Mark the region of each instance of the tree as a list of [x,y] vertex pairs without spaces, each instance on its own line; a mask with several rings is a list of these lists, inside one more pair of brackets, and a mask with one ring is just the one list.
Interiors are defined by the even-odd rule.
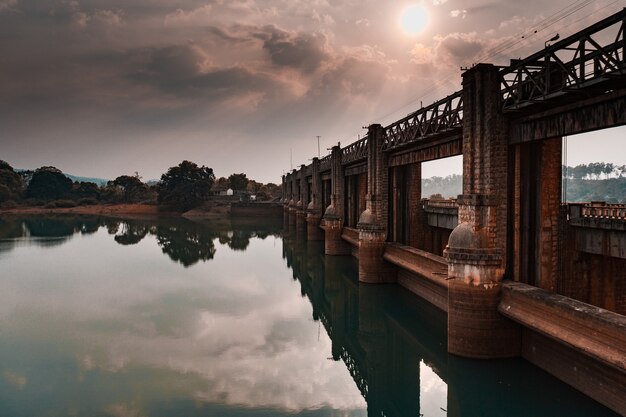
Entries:
[[49,166],[38,168],[35,172],[34,172],[26,190],[27,197],[41,199],[58,199],[71,193],[73,184],[72,180],[63,174],[59,169]]
[[145,198],[148,194],[149,190],[148,186],[142,182],[137,172],[135,176],[123,175],[118,177],[111,183],[114,185],[121,188],[123,201],[128,202],[135,202]]
[[245,173],[240,173],[238,174],[232,174],[228,177],[228,181],[230,185],[230,187],[234,190],[246,190],[249,181]]
[[73,186],[73,191],[76,196],[80,198],[86,198],[99,199],[100,197],[101,191],[99,187],[96,183],[90,182],[86,182],[80,181],[82,182],[75,182]]
[[158,186],[158,202],[167,205],[176,210],[185,211],[198,206],[210,195],[212,186],[215,179],[212,169],[204,166],[200,167],[195,163],[185,160],[177,166],[169,168],[167,172],[161,176]]
[[9,164],[4,161],[0,160],[0,202],[11,200],[13,200],[18,197],[22,190],[22,184],[23,184],[21,176],[17,173],[14,170]]

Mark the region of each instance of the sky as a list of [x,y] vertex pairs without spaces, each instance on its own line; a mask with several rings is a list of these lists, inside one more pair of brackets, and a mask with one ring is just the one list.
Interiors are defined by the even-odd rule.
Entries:
[[[53,0],[0,0],[0,158],[21,169],[52,165],[75,175],[109,178],[137,172],[145,179],[156,179],[170,167],[186,159],[212,168],[218,177],[241,171],[262,182],[280,182],[280,175],[317,155],[317,135],[323,156],[337,142],[347,145],[366,132],[362,127],[376,122],[384,125],[461,88],[461,68],[483,61],[501,65],[539,50],[557,32],[562,38],[626,7],[626,0],[503,0],[424,0],[421,5],[428,15],[426,27],[416,35],[401,24],[404,11],[416,1],[328,0]],[[569,161],[584,160],[602,137],[617,145],[626,132],[615,128],[583,143],[579,151],[569,146]],[[460,163],[442,161],[432,174],[460,173]],[[626,151],[593,156],[608,161],[626,165]],[[542,22],[565,9],[581,9],[545,28]],[[519,40],[514,46],[494,55],[494,48],[506,40]],[[540,30],[521,39],[521,34],[538,25]]]

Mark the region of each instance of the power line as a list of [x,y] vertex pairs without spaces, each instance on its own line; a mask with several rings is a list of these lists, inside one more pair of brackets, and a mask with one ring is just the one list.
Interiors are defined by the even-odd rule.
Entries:
[[[477,62],[483,61],[506,52],[515,51],[531,43],[529,39],[551,27],[570,16],[578,12],[593,3],[596,0],[578,0],[563,8],[560,9],[527,30],[514,35],[509,39],[491,48],[478,58]],[[424,90],[416,97],[400,107],[376,119],[382,121],[395,114],[418,101],[422,100],[434,91],[442,87],[440,82],[436,82],[428,88]],[[562,27],[567,28],[575,24],[592,16],[616,3],[621,0],[614,0],[614,1],[597,10],[590,14],[586,15],[582,18]],[[450,71],[441,76],[449,82],[448,78],[454,71]],[[348,137],[351,138],[358,134],[358,131]],[[524,44],[514,49],[513,48],[521,43]]]

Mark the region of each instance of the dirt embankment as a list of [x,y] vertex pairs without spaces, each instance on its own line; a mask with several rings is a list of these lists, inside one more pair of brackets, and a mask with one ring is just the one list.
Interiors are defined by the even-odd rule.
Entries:
[[19,207],[8,209],[0,209],[0,214],[30,214],[34,215],[47,214],[74,214],[97,215],[179,215],[179,213],[160,211],[158,206],[145,204],[116,204],[114,205],[96,205],[80,206],[68,208],[55,208],[33,207]]

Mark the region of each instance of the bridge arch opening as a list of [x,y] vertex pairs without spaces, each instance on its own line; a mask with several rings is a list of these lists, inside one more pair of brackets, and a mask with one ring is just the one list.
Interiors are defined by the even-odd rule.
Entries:
[[510,184],[509,213],[510,225],[509,264],[510,278],[622,314],[626,314],[626,236],[623,231],[626,218],[626,126],[612,126],[606,121],[606,128],[573,135],[538,139],[513,145],[510,154]]
[[456,197],[462,193],[462,155],[456,155],[451,157],[429,160],[394,166],[390,167],[389,180],[389,241],[412,247],[441,256],[446,246],[450,234],[457,224],[458,218],[458,211],[456,207]]

